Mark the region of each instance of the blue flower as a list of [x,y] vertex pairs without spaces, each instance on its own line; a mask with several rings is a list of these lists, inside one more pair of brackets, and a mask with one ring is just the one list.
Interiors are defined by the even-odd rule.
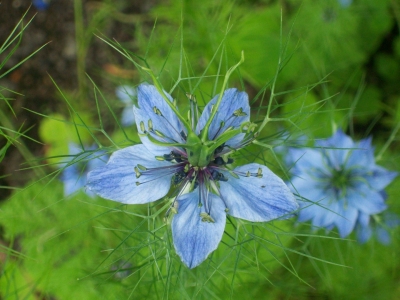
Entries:
[[370,239],[372,235],[375,235],[379,242],[384,245],[388,245],[391,242],[389,230],[394,228],[400,225],[400,218],[396,215],[392,213],[386,211],[379,215],[373,215],[371,216],[360,212],[357,222],[356,227],[357,238],[360,243],[366,243]]
[[[92,146],[87,148],[85,153],[78,145],[74,143],[69,143],[69,154],[68,161],[62,164],[61,167],[64,167],[64,170],[62,171],[61,178],[64,184],[64,195],[68,196],[76,192],[82,188],[86,185],[87,175],[90,171],[102,166],[106,164],[108,157],[104,152],[94,152],[96,146]],[[89,196],[93,197],[95,194],[89,191],[86,191]]]
[[324,227],[330,230],[336,226],[341,237],[347,237],[354,228],[357,220],[361,214],[371,215],[379,213],[386,209],[385,199],[382,194],[383,189],[397,176],[397,172],[390,172],[380,166],[376,165],[371,144],[371,138],[364,139],[356,143],[339,129],[332,137],[325,140],[316,141],[315,148],[290,149],[289,154],[297,162],[294,166],[292,171],[294,175],[291,182],[293,191],[304,199],[300,202],[301,207],[298,220],[302,222],[312,220],[313,226]]
[[304,148],[307,143],[309,139],[306,135],[301,135],[293,137],[291,133],[287,131],[283,131],[281,135],[275,142],[278,145],[274,147],[274,152],[281,157],[285,167],[291,172],[293,166],[299,158],[292,155],[288,155],[290,150],[290,149],[300,147]]
[[189,119],[182,117],[170,95],[151,85],[139,85],[138,90],[138,107],[134,107],[135,119],[142,144],[131,146],[114,152],[106,165],[89,173],[87,187],[104,198],[128,204],[141,204],[155,201],[167,195],[170,191],[174,198],[169,211],[175,212],[172,222],[172,233],[176,251],[188,268],[194,268],[207,258],[209,254],[217,248],[223,234],[227,215],[254,222],[262,222],[288,217],[299,207],[294,197],[283,181],[265,166],[255,163],[233,168],[234,161],[228,155],[254,141],[255,136],[254,129],[255,125],[249,122],[250,110],[247,93],[228,88],[222,95],[215,96],[205,107],[201,115],[195,98],[189,94],[190,106]]
[[136,98],[137,93],[135,89],[135,88],[129,86],[123,85],[125,86],[120,86],[116,88],[116,94],[119,100],[121,100],[125,105],[125,106],[122,113],[121,120],[121,124],[126,127],[134,124],[135,122],[135,118],[133,110],[133,98]]
[[33,0],[32,3],[36,8],[36,9],[41,10],[39,11],[46,10],[48,8],[50,1],[51,0]]
[[347,7],[351,5],[353,1],[351,0],[338,0],[339,4],[343,7]]

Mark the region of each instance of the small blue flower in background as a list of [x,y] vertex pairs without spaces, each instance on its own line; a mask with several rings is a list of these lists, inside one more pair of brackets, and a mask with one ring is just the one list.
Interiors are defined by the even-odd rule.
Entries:
[[376,165],[371,144],[371,138],[366,138],[356,143],[339,129],[332,137],[325,140],[317,141],[314,148],[290,149],[289,154],[296,162],[292,170],[294,175],[291,181],[291,187],[293,191],[303,198],[300,202],[300,208],[298,221],[303,222],[310,220],[315,227],[324,227],[329,230],[337,227],[341,237],[346,237],[352,232],[359,217],[364,214],[368,216],[378,214],[387,208],[382,190],[397,176],[397,172],[392,172]]
[[126,127],[129,126],[133,125],[135,122],[135,116],[133,110],[133,106],[134,104],[133,99],[136,98],[137,94],[136,89],[132,87],[125,85],[116,88],[116,94],[119,100],[121,100],[125,105],[125,106],[122,113],[121,120],[121,124]]
[[273,148],[275,153],[281,157],[285,167],[291,172],[293,166],[300,157],[294,157],[294,155],[288,155],[290,150],[290,149],[299,147],[302,148],[306,145],[309,139],[306,135],[294,136],[288,131],[284,131],[281,135],[279,139],[279,145]]
[[48,8],[50,1],[51,0],[33,0],[32,3],[36,8],[36,9],[41,10],[39,11],[46,10]]
[[351,0],[338,0],[339,4],[343,7],[349,7],[351,5],[353,1]]
[[254,222],[264,222],[279,218],[288,218],[298,207],[295,198],[283,181],[265,166],[255,163],[233,168],[234,161],[228,155],[249,144],[255,139],[254,124],[249,122],[250,108],[247,94],[233,89],[228,89],[221,95],[215,96],[205,107],[201,115],[194,96],[188,95],[190,102],[189,120],[181,115],[169,94],[162,95],[155,86],[142,84],[138,88],[138,107],[134,106],[135,119],[142,144],[131,146],[113,153],[106,165],[89,173],[87,187],[104,198],[128,204],[141,204],[155,201],[167,195],[172,187],[173,202],[170,209],[174,214],[172,222],[172,233],[176,251],[188,268],[194,268],[206,259],[209,254],[217,248],[224,232],[227,215]]
[[359,215],[356,227],[357,238],[360,243],[365,243],[374,235],[381,244],[385,245],[389,245],[391,241],[389,230],[394,228],[400,225],[400,218],[395,214],[386,211],[379,215],[372,215],[372,216],[362,213]]
[[[74,143],[69,143],[69,153],[68,162],[64,162],[61,167],[66,167],[62,172],[61,179],[64,184],[64,195],[68,196],[72,194],[85,187],[87,179],[87,173],[93,170],[106,164],[108,156],[101,152],[83,152],[79,145]],[[97,147],[93,145],[85,150],[87,151],[95,150]],[[94,198],[95,194],[89,191],[85,192],[90,196]],[[68,166],[69,162],[72,164]]]

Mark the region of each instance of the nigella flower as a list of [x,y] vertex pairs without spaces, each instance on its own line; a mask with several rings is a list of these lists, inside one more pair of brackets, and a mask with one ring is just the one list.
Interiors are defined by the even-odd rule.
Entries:
[[351,5],[353,1],[351,0],[338,0],[339,4],[343,7],[347,7]]
[[126,127],[134,124],[135,122],[135,118],[133,110],[133,98],[136,98],[137,93],[136,92],[135,88],[125,85],[116,88],[116,94],[119,100],[121,100],[125,105],[125,106],[122,112],[121,120],[121,124]]
[[357,239],[361,243],[365,243],[374,235],[381,244],[385,245],[389,245],[391,241],[389,230],[394,228],[400,225],[400,218],[396,215],[392,213],[386,211],[381,214],[377,215],[368,215],[360,212],[356,226]]
[[[60,167],[64,167],[61,175],[61,179],[64,184],[64,195],[68,196],[76,192],[82,188],[86,185],[87,177],[88,172],[104,165],[105,165],[108,158],[109,157],[102,152],[96,151],[95,152],[96,146],[92,146],[87,148],[85,152],[81,149],[79,145],[71,142],[68,146],[69,150],[69,154],[68,161],[63,163]],[[89,191],[86,191],[89,196],[95,196],[95,194]]]
[[290,171],[290,170],[296,162],[298,158],[299,157],[295,157],[292,155],[288,155],[290,150],[290,149],[298,147],[304,147],[307,143],[309,138],[305,135],[301,135],[293,138],[293,137],[290,132],[286,131],[284,131],[281,135],[279,139],[278,138],[277,143],[279,142],[278,146],[274,146],[274,152],[280,156],[281,157],[285,167]]
[[138,90],[138,107],[134,107],[135,119],[142,144],[131,146],[113,153],[107,165],[89,173],[87,188],[105,198],[128,204],[141,204],[155,201],[167,195],[171,188],[175,191],[170,211],[175,212],[172,222],[172,233],[176,251],[188,268],[194,268],[207,258],[210,253],[216,249],[223,235],[227,215],[255,222],[261,222],[287,217],[297,209],[297,204],[293,195],[281,179],[274,174],[265,166],[255,163],[233,168],[234,159],[227,157],[232,153],[252,142],[255,137],[254,129],[255,125],[249,122],[250,110],[247,94],[233,89],[228,89],[221,95],[215,96],[205,107],[201,116],[194,96],[188,95],[191,108],[187,118],[182,117],[170,95],[152,85],[139,85]]
[[46,10],[48,8],[50,1],[51,0],[33,0],[32,3],[37,9],[43,11],[41,10]]
[[330,229],[337,227],[341,237],[346,237],[352,232],[359,217],[363,215],[371,215],[379,213],[386,209],[385,198],[382,191],[397,175],[397,173],[388,171],[380,166],[376,165],[371,144],[371,138],[364,139],[356,143],[339,129],[332,137],[325,140],[316,141],[315,148],[290,149],[289,153],[296,162],[292,170],[294,176],[291,181],[292,190],[301,196],[304,201],[300,201],[301,207],[298,220],[302,222],[311,220],[314,226]]

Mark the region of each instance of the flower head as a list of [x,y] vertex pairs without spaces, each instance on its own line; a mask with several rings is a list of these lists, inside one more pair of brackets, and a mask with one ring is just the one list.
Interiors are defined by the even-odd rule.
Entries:
[[182,117],[170,95],[152,85],[139,85],[138,90],[138,107],[134,107],[135,119],[142,144],[131,146],[113,153],[107,165],[89,173],[87,188],[105,198],[128,204],[148,203],[165,197],[172,187],[174,198],[170,211],[175,212],[172,222],[172,232],[176,251],[186,265],[191,268],[196,267],[218,246],[223,234],[227,215],[255,222],[261,222],[288,216],[298,207],[294,197],[283,181],[263,165],[253,163],[233,168],[234,161],[228,155],[254,141],[255,135],[254,131],[255,125],[249,122],[250,110],[247,94],[233,89],[228,89],[221,95],[217,95],[206,105],[201,115],[194,96],[188,95],[191,109],[188,113],[188,119]]
[[43,11],[41,10],[46,10],[48,7],[50,3],[50,0],[33,0],[32,3],[38,10]]
[[[68,147],[69,149],[69,157],[68,162],[63,163],[60,167],[65,167],[61,175],[61,179],[64,183],[64,195],[68,196],[76,192],[82,188],[86,185],[87,173],[91,171],[106,164],[108,156],[103,153],[97,152],[92,152],[97,148],[94,145],[86,149],[87,152],[83,152],[81,148],[77,144],[73,143],[69,143]],[[87,194],[92,197],[96,195],[95,194],[87,190]]]
[[337,227],[342,238],[348,236],[354,228],[357,220],[362,214],[371,215],[379,213],[386,209],[385,198],[382,194],[383,189],[397,176],[397,172],[392,172],[376,165],[371,144],[371,138],[366,138],[356,143],[339,129],[332,137],[325,140],[317,141],[314,148],[290,149],[289,154],[296,163],[292,169],[293,176],[291,183],[293,191],[304,199],[300,202],[301,208],[298,221],[302,222],[311,220],[314,226],[330,229]]
[[381,214],[377,215],[368,215],[360,212],[356,225],[357,240],[361,243],[365,243],[374,235],[381,244],[386,245],[390,244],[391,240],[389,230],[394,228],[400,225],[400,218],[396,215],[387,211],[386,211]]
[[137,93],[135,88],[125,85],[116,88],[116,94],[119,100],[123,102],[125,106],[122,112],[121,119],[121,124],[126,127],[134,124],[135,122],[135,118],[133,110],[133,98],[136,98]]
[[339,4],[343,7],[347,7],[351,5],[352,4],[352,0],[338,0]]

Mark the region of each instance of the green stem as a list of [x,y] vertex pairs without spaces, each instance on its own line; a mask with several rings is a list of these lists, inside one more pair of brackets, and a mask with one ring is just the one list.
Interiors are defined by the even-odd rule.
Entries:
[[180,120],[185,126],[187,128],[188,132],[188,133],[193,132],[189,123],[179,112],[174,105],[168,98],[165,94],[165,93],[159,81],[151,69],[143,67],[140,67],[145,71],[152,77],[154,85],[155,86],[157,90],[164,99],[169,106]]
[[395,139],[396,135],[400,128],[400,123],[398,123],[396,127],[393,130],[389,138],[386,142],[382,148],[379,152],[379,153],[376,157],[376,161],[378,161],[382,158],[383,154],[387,149],[393,141]]
[[[36,162],[37,158],[33,155],[32,154],[24,143],[24,142],[19,139],[19,135],[16,134],[10,137],[15,141],[14,145],[18,150],[26,161],[28,163],[33,167],[33,170],[37,176],[42,177],[46,175],[45,171],[43,169],[39,168],[39,165],[37,161]],[[10,132],[16,132],[16,131],[12,123],[8,118],[2,109],[0,109],[0,118],[1,122],[4,126],[6,128],[10,129]]]
[[208,139],[208,133],[211,123],[215,116],[222,101],[222,98],[229,78],[234,71],[238,66],[244,62],[244,53],[242,50],[241,54],[241,58],[240,61],[229,69],[226,74],[224,80],[217,102],[214,106],[211,112],[211,115],[201,133],[201,134],[200,138],[203,143],[207,141]]

